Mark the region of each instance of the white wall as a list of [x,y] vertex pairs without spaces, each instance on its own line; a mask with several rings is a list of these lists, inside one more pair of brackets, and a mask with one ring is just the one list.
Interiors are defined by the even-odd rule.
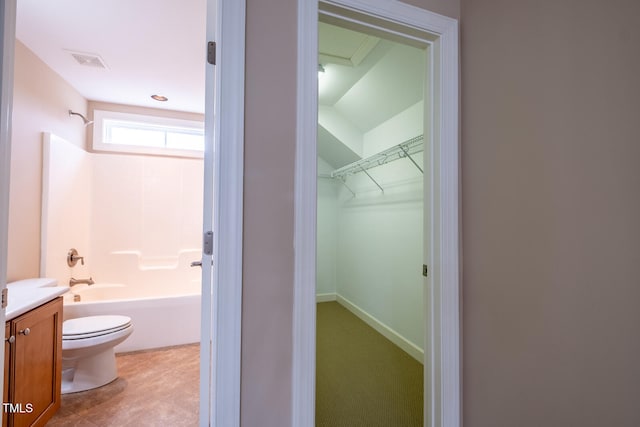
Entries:
[[[316,291],[319,297],[329,294],[335,294],[337,279],[336,275],[337,267],[338,227],[338,187],[340,184],[334,180],[329,178],[319,178],[317,185],[317,256]],[[318,158],[318,173],[322,175],[329,174],[332,170],[329,164],[320,158]]]
[[423,348],[423,279],[421,275],[422,255],[422,201],[418,194],[407,193],[404,197],[390,199],[384,196],[377,198],[370,198],[364,203],[353,202],[343,205],[340,211],[338,232],[337,293],[344,298],[419,348]]
[[[150,295],[158,295],[176,290],[199,291],[200,269],[190,267],[188,263],[200,259],[202,221],[203,159],[194,159],[132,155],[89,153],[74,145],[56,138],[51,144],[50,153],[44,166],[47,171],[45,184],[47,207],[45,219],[47,233],[42,235],[46,245],[43,275],[55,277],[59,282],[67,283],[70,277],[81,278],[91,277],[98,283],[124,283]],[[66,252],[73,246],[85,257],[85,265],[69,268],[66,263]],[[162,289],[159,283],[178,284],[172,289]]]
[[354,124],[349,121],[334,108],[327,106],[319,105],[318,110],[318,123],[355,153],[361,157],[363,150],[363,137],[361,132]]
[[423,130],[424,108],[424,102],[420,101],[415,104],[394,117],[365,133],[363,139],[363,156],[366,157],[375,154],[393,146],[422,134]]

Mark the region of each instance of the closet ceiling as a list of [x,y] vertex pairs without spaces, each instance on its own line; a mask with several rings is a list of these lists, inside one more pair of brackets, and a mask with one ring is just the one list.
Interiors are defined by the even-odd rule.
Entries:
[[321,22],[319,26],[319,63],[326,69],[319,81],[319,105],[332,106],[356,126],[362,132],[366,132],[423,99],[424,56],[419,54],[417,49]]
[[[53,0],[18,0],[16,37],[88,100],[200,113],[204,113],[204,69],[206,0]],[[341,123],[343,130],[357,139],[375,127],[420,101],[423,96],[424,56],[416,49],[324,23],[319,23],[319,62],[326,70],[319,84],[319,108]],[[335,168],[350,162],[362,155],[352,141],[346,141],[344,135],[326,129],[320,131],[319,149]],[[71,53],[96,55],[103,61],[105,68],[79,64]],[[163,103],[150,99],[153,94],[166,95],[170,101]]]

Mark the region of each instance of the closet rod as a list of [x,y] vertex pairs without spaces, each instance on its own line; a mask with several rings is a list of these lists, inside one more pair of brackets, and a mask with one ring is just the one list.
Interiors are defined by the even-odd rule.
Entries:
[[[339,178],[344,180],[348,176],[360,172],[366,172],[366,170],[406,157],[423,173],[423,170],[410,155],[423,151],[423,134],[415,137],[394,146],[381,152],[357,161],[336,170],[331,173],[331,178]],[[373,180],[368,173],[366,174]],[[376,183],[381,190],[383,189]]]

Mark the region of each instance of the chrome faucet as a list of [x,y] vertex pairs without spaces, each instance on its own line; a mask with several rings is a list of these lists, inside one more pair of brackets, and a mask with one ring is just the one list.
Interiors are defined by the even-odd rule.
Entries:
[[91,285],[95,283],[91,277],[87,279],[76,279],[72,277],[71,276],[69,283],[70,286],[73,286],[79,284],[84,284]]

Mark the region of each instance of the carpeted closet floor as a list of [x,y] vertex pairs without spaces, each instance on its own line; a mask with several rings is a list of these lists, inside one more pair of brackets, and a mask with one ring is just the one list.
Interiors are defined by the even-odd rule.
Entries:
[[423,366],[402,350],[335,301],[317,304],[316,420],[316,427],[364,427],[385,426],[403,427],[423,425]]

